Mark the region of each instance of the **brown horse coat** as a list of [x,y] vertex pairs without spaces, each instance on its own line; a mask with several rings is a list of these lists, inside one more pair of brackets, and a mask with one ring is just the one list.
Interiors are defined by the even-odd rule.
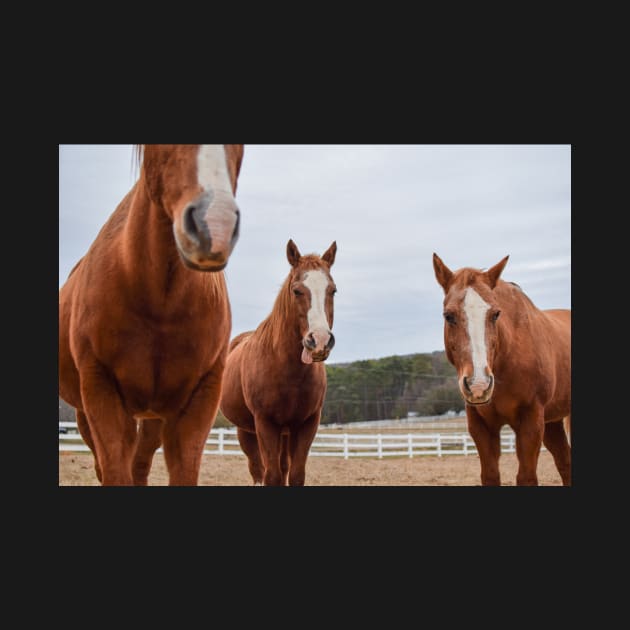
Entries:
[[500,485],[498,462],[500,454],[500,429],[506,423],[515,431],[519,468],[516,481],[518,485],[537,485],[536,468],[542,442],[553,456],[564,485],[570,485],[570,450],[565,429],[569,422],[571,407],[571,311],[567,309],[539,310],[517,285],[499,279],[509,257],[506,257],[487,271],[465,268],[452,272],[435,253],[433,262],[436,279],[444,291],[444,340],[447,357],[457,370],[459,386],[465,401],[469,431],[476,444],[481,464],[481,480],[483,485]]
[[236,426],[239,442],[248,459],[249,468],[254,484],[275,485],[304,485],[306,461],[310,447],[318,428],[327,385],[324,363],[335,341],[332,334],[333,316],[333,296],[336,289],[330,273],[336,252],[335,241],[321,257],[314,255],[301,256],[296,245],[290,240],[287,246],[287,257],[292,267],[276,299],[272,312],[255,330],[240,334],[231,341],[225,370],[220,408],[223,414]]
[[243,155],[243,145],[145,145],[139,179],[107,221],[84,257],[77,263],[59,294],[59,395],[76,409],[79,432],[94,454],[96,474],[103,485],[146,485],[154,452],[162,442],[171,485],[196,485],[203,448],[216,415],[231,326],[231,314],[223,271],[238,235],[238,210],[233,198]]

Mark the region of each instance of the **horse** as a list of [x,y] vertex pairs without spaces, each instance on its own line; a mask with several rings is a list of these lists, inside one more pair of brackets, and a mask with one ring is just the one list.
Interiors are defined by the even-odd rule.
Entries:
[[302,255],[291,238],[287,243],[286,254],[291,268],[277,296],[271,312],[254,331],[247,331],[236,336],[230,343],[224,376],[220,405],[221,412],[237,429],[238,442],[248,459],[248,467],[254,485],[276,486],[280,485],[301,486],[305,485],[305,469],[309,450],[319,425],[327,387],[327,377],[324,363],[335,343],[332,331],[336,287],[330,271],[335,259],[337,246],[335,240],[320,258],[315,254]]
[[505,257],[486,271],[465,266],[453,273],[434,252],[433,265],[436,278],[443,290],[444,343],[447,359],[456,368],[460,393],[465,401],[468,429],[479,453],[482,486],[501,485],[498,462],[500,455],[500,429],[507,424],[515,431],[518,463],[516,485],[538,485],[537,466],[542,443],[551,454],[564,486],[571,486],[571,451],[565,427],[569,427],[571,408],[571,309],[539,309],[518,285],[499,278],[510,256]]
[[243,156],[243,145],[136,145],[135,153],[140,172],[136,182],[109,217],[88,250],[71,271],[59,294],[59,396],[75,408],[78,430],[94,456],[95,473],[102,486],[127,485],[146,486],[155,451],[162,444],[170,485],[195,486],[198,480],[203,448],[217,414],[221,383],[231,331],[231,310],[223,271],[239,237],[240,211],[234,199]]

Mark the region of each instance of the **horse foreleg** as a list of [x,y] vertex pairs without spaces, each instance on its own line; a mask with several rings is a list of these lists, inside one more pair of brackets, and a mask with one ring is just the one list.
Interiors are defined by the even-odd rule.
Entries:
[[214,423],[218,409],[220,396],[222,372],[209,372],[202,380],[184,412],[177,417],[167,419],[162,432],[163,450],[169,474],[169,486],[192,486],[197,485],[203,452],[209,433]]
[[481,484],[484,486],[501,486],[500,478],[499,459],[501,453],[500,444],[500,429],[492,428],[488,426],[474,408],[467,405],[466,410],[468,422],[468,430],[476,446],[480,460],[481,470]]
[[571,450],[562,420],[556,422],[549,422],[545,424],[543,439],[543,443],[553,457],[557,469],[561,477],[564,486],[571,486]]
[[94,468],[98,480],[102,483],[102,476],[95,448],[86,415],[80,410],[76,409],[75,412],[78,430],[81,435],[83,440],[90,449],[94,458]]
[[283,486],[284,482],[281,467],[281,431],[273,422],[255,414],[255,423],[259,446],[264,467],[263,480],[263,485],[268,486]]
[[537,467],[545,429],[544,424],[544,414],[542,408],[536,408],[523,411],[519,415],[519,422],[515,425],[516,443],[516,452],[519,464],[516,480],[516,485],[523,486],[538,486]]
[[262,485],[263,479],[264,467],[261,458],[256,434],[249,432],[237,427],[237,435],[239,443],[248,460],[248,468],[253,481],[254,485]]
[[288,481],[288,485],[293,486],[301,486],[305,485],[305,475],[306,463],[311,446],[319,426],[320,418],[320,414],[316,413],[311,416],[301,425],[291,433],[290,445],[291,459],[291,464]]
[[161,435],[163,424],[163,420],[150,419],[140,421],[138,431],[139,437],[133,461],[132,470],[134,485],[139,486],[147,486],[153,459],[155,452],[161,445]]
[[86,424],[88,429],[85,433],[91,441],[91,447],[95,454],[97,475],[103,486],[116,485],[133,485],[132,468],[132,461],[137,441],[137,431],[136,422],[126,411],[118,393],[116,385],[97,362],[82,369],[81,395]]

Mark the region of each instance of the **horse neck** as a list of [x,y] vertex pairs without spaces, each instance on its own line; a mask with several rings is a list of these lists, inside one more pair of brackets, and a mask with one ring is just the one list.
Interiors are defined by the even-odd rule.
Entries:
[[515,358],[522,357],[515,346],[519,343],[525,343],[530,346],[536,344],[536,339],[540,337],[543,317],[542,313],[520,289],[510,283],[500,280],[496,290],[500,300],[501,316],[497,321],[498,331],[498,350],[497,354],[498,360],[495,360],[495,369],[497,363],[511,366],[515,364]]
[[261,324],[258,329],[261,342],[272,352],[282,357],[288,357],[291,364],[295,363],[302,366],[301,357],[302,339],[296,317],[294,317],[294,310],[288,298],[288,282],[285,282],[276,299],[271,313]]
[[129,287],[135,294],[143,296],[143,302],[148,306],[152,306],[161,313],[165,313],[168,308],[181,309],[184,301],[194,292],[199,293],[199,285],[218,286],[219,276],[223,276],[222,272],[214,274],[206,274],[187,269],[181,260],[175,244],[171,220],[163,209],[150,199],[142,175],[129,195],[127,214],[121,242],[122,246],[121,259]]

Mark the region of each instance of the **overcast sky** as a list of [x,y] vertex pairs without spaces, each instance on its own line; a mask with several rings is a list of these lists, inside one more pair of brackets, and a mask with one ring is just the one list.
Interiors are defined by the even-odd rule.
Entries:
[[[507,255],[511,256],[501,278],[518,283],[539,308],[571,308],[571,145],[246,145],[236,197],[241,213],[240,237],[225,271],[233,314],[232,336],[255,327],[268,315],[290,267],[286,257],[286,242],[292,237],[302,254],[322,254],[335,239],[338,247],[332,274],[337,286],[333,331],[337,340],[327,364],[443,350],[442,290],[433,273],[432,255],[435,251],[452,270],[467,266],[487,269]],[[59,145],[59,287],[64,283],[72,267],[86,252],[101,227],[136,180],[132,145]]]

